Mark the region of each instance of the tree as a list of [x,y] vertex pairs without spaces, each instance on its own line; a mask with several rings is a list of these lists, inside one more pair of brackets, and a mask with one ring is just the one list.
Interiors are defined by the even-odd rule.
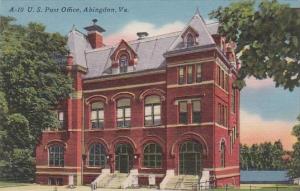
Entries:
[[280,140],[274,142],[274,144],[270,143],[272,142],[267,142],[259,144],[254,144],[250,146],[245,145],[241,145],[240,150],[240,165],[242,170],[280,170],[287,169],[288,166],[284,163],[284,161],[283,157],[285,153],[282,144]]
[[226,40],[236,42],[237,46],[236,53],[239,57],[241,65],[239,72],[238,80],[235,84],[241,88],[245,86],[245,82],[243,81],[246,77],[253,76],[258,79],[272,78],[275,83],[276,87],[280,86],[291,91],[296,87],[300,87],[300,12],[294,9],[291,9],[288,5],[279,3],[275,0],[269,1],[261,1],[255,10],[255,1],[249,0],[231,4],[229,7],[220,7],[216,10],[210,13],[211,18],[215,18],[222,24],[219,28],[220,34],[226,37]]
[[[53,111],[62,100],[66,99],[72,89],[72,80],[66,75],[64,59],[67,54],[66,45],[66,38],[57,33],[49,33],[45,31],[45,26],[37,23],[30,23],[26,26],[17,25],[13,23],[15,19],[11,17],[0,17],[0,118],[2,127],[0,127],[2,131],[0,138],[0,149],[4,154],[0,157],[0,161],[5,168],[0,169],[0,174],[8,176],[14,172],[13,176],[20,176],[27,177],[26,173],[34,169],[34,149],[43,130],[49,128],[57,127],[58,122]],[[32,176],[35,173],[28,173]]]
[[289,175],[294,178],[299,177],[300,177],[300,114],[297,119],[298,119],[298,124],[297,124],[293,127],[292,134],[293,135],[297,138],[297,141],[293,146],[292,158],[289,167]]

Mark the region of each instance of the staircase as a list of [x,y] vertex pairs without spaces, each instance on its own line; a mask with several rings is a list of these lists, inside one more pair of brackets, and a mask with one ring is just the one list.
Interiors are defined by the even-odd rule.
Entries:
[[123,183],[127,178],[128,174],[122,173],[113,173],[115,174],[110,174],[108,175],[99,182],[99,187],[102,188],[121,189],[119,188],[121,188]]
[[181,189],[184,190],[196,190],[197,186],[197,182],[199,181],[198,176],[189,175],[185,175],[183,178],[182,184],[181,185]]
[[196,189],[198,180],[198,176],[188,175],[181,175],[177,176],[174,176],[169,178],[167,183],[166,184],[164,189],[169,190],[192,190]]

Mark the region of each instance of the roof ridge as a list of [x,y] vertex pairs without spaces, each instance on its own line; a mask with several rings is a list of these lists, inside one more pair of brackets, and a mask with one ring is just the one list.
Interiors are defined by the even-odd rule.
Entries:
[[143,42],[152,41],[163,38],[167,38],[171,37],[166,35],[174,34],[174,37],[176,33],[180,33],[182,31],[175,31],[173,32],[166,33],[158,35],[157,35],[146,37],[142,39],[137,40],[139,39],[127,41],[129,43],[141,42],[141,41]]
[[[168,38],[172,37],[173,36],[168,36],[166,35],[174,34],[174,37],[176,33],[180,33],[182,31],[174,31],[176,32],[172,32],[159,35],[148,37],[147,37],[143,39],[138,40],[134,40],[126,41],[128,44],[129,45],[130,45],[143,42],[147,42],[154,41],[159,39]],[[120,42],[117,43],[113,45],[108,45],[97,49],[87,50],[87,54],[88,53],[94,52],[101,51],[114,48],[118,46]]]

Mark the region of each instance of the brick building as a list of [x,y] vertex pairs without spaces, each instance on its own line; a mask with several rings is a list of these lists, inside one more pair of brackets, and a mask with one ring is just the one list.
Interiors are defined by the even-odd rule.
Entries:
[[73,79],[74,92],[70,96],[57,110],[61,128],[43,131],[41,140],[36,149],[36,182],[43,184],[69,184],[73,176],[75,184],[88,184],[92,183],[100,187],[125,187],[154,184],[164,188],[174,189],[190,188],[200,181],[202,185],[213,184],[218,186],[231,185],[239,185],[240,178],[239,169],[239,91],[232,86],[237,74],[237,65],[233,49],[234,43],[226,43],[224,38],[217,33],[218,23],[206,24],[197,11],[183,30],[158,36],[148,37],[146,32],[139,32],[137,40],[129,41],[121,40],[116,46],[104,45],[102,33],[106,31],[95,23],[86,27],[87,35],[72,29],[68,35],[68,45],[70,49],[66,67],[69,74]]

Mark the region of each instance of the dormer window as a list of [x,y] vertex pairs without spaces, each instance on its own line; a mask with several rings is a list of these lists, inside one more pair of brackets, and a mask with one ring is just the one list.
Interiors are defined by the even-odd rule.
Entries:
[[195,45],[195,40],[193,35],[189,33],[186,38],[186,45],[187,47],[191,47]]
[[126,73],[128,70],[128,56],[126,55],[122,55],[121,57],[120,55],[119,61],[120,73]]

